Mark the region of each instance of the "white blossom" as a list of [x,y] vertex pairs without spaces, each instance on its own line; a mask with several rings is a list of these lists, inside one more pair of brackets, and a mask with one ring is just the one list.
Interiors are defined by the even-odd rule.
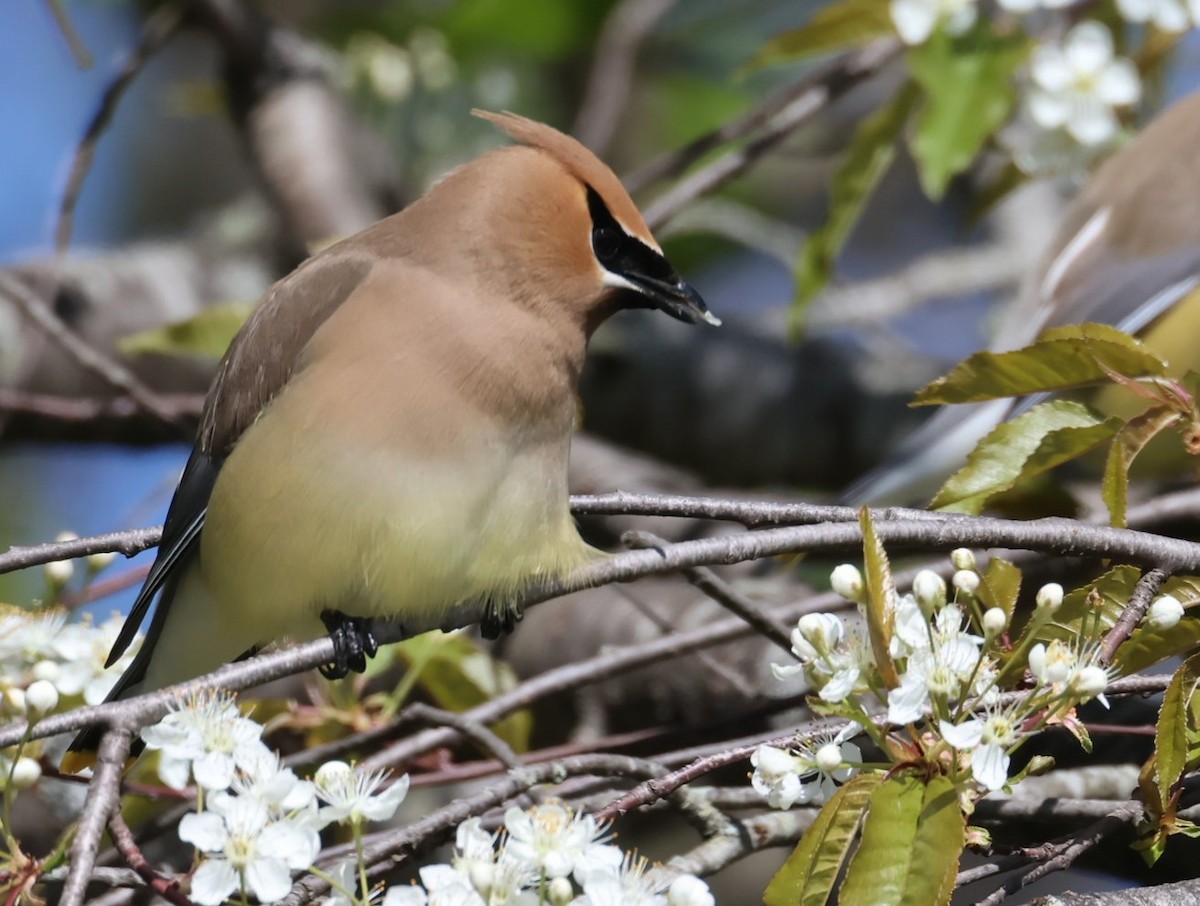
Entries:
[[232,784],[237,769],[248,770],[263,754],[266,746],[261,742],[262,727],[239,713],[232,695],[222,694],[196,694],[156,724],[142,730],[141,736],[148,748],[160,750],[159,775],[165,783],[175,789],[186,788],[190,772],[198,785],[210,791],[225,790]]
[[707,884],[696,876],[684,874],[675,878],[668,889],[667,896],[668,906],[715,906],[715,900],[712,893]]
[[574,906],[667,906],[668,901],[664,894],[665,882],[657,873],[650,873],[648,860],[628,854],[618,865],[586,871],[579,880],[585,895],[576,900]]
[[962,34],[973,25],[977,17],[976,0],[892,0],[890,7],[891,17],[901,39],[910,46],[924,43],[940,25],[951,35]]
[[1031,118],[1044,129],[1063,129],[1082,145],[1095,145],[1107,142],[1115,136],[1119,125],[1113,109],[1129,105],[1139,100],[1141,88],[1136,68],[1130,60],[1114,56],[1112,37],[1107,28],[1098,22],[1086,21],[1072,27],[1061,44],[1044,44],[1035,49],[1031,61],[1032,88],[1026,101]]
[[25,691],[25,704],[28,710],[38,717],[52,712],[57,706],[59,697],[58,691],[52,683],[46,680],[35,680]]
[[750,757],[754,770],[751,777],[751,786],[766,798],[769,805],[775,808],[786,809],[795,804],[817,804],[827,801],[834,793],[839,785],[849,779],[857,770],[856,764],[862,759],[860,748],[847,740],[862,730],[857,724],[852,723],[837,735],[820,734],[790,750],[767,745],[760,746]]
[[864,665],[869,662],[869,655],[861,639],[848,633],[840,617],[829,613],[815,613],[802,616],[791,635],[792,651],[799,661],[798,665],[771,665],[777,679],[787,679],[802,674],[823,700],[831,702],[842,701],[853,692],[862,674]]
[[209,855],[193,875],[191,898],[201,906],[217,906],[237,890],[249,891],[263,903],[273,903],[285,897],[291,890],[291,871],[310,868],[319,850],[319,839],[313,834],[286,821],[270,822],[266,806],[253,798],[225,796],[215,797],[210,810],[203,813],[185,815],[179,826],[179,837]]
[[405,774],[385,789],[381,789],[388,777],[387,771],[370,772],[360,771],[341,761],[333,761],[322,765],[313,777],[317,795],[327,804],[318,811],[323,822],[346,822],[353,825],[390,820],[408,793],[409,777]]
[[514,807],[507,810],[504,819],[507,835],[504,847],[505,856],[549,879],[575,874],[577,880],[582,872],[596,868],[611,868],[620,863],[621,853],[618,848],[604,843],[606,826],[585,813],[577,814],[561,803],[549,802],[524,810]]
[[1187,30],[1193,26],[1199,10],[1194,0],[1187,2],[1183,0],[1117,0],[1117,8],[1123,18],[1132,23],[1152,23],[1156,28],[1176,34]]

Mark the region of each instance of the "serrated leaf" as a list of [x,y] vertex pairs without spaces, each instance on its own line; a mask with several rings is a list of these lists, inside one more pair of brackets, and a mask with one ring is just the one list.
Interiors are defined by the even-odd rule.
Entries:
[[965,466],[947,480],[930,505],[933,509],[978,515],[992,497],[1011,489],[1019,482],[1044,473],[1101,445],[1118,431],[1122,423],[1116,418],[1101,420],[1083,405],[1065,400],[1055,400],[1040,405],[996,427],[972,451]]
[[1128,475],[1131,464],[1150,441],[1164,430],[1177,423],[1180,417],[1178,413],[1169,408],[1160,406],[1153,408],[1130,419],[1122,426],[1113,439],[1106,460],[1102,486],[1102,495],[1110,516],[1110,523],[1113,527],[1126,528]]
[[991,557],[976,594],[986,608],[997,607],[1003,610],[1011,619],[1019,596],[1022,578],[1021,570],[1014,564],[999,557]]
[[1159,630],[1141,626],[1117,650],[1114,656],[1114,662],[1123,677],[1143,671],[1169,658],[1179,656],[1200,646],[1200,619],[1184,618],[1175,626],[1166,630]]
[[812,55],[860,45],[878,37],[893,34],[894,30],[887,0],[844,0],[819,9],[806,24],[783,33],[767,41],[742,70],[747,72],[782,63],[791,63]]
[[1141,576],[1141,570],[1135,566],[1124,564],[1112,568],[1091,582],[1067,593],[1053,619],[1045,628],[1043,637],[1048,640],[1054,638],[1073,639],[1079,636],[1087,622],[1087,634],[1091,636],[1109,631],[1120,617]]
[[890,644],[894,630],[896,603],[896,593],[886,552],[876,533],[868,508],[864,506],[859,511],[859,519],[863,537],[864,561],[867,597],[865,608],[869,636],[873,654],[882,679],[889,690],[899,685],[899,677],[890,654]]
[[895,158],[897,142],[913,108],[918,93],[913,83],[905,83],[885,105],[864,120],[856,131],[841,165],[832,180],[828,220],[821,228],[810,234],[802,249],[796,270],[796,298],[791,315],[793,329],[799,329],[805,305],[831,278],[836,260],[876,186]]
[[249,315],[254,306],[230,303],[213,306],[188,319],[133,334],[118,341],[119,350],[127,355],[159,354],[217,359],[223,355],[229,344]]
[[1165,693],[1156,726],[1156,738],[1155,751],[1157,762],[1156,780],[1161,802],[1170,802],[1172,789],[1181,777],[1189,760],[1189,732],[1197,729],[1191,724],[1190,715],[1193,699],[1200,684],[1200,655],[1194,655],[1179,667],[1173,676]]
[[937,29],[924,44],[908,49],[909,72],[925,93],[926,102],[918,117],[909,143],[924,190],[932,200],[941,200],[952,178],[968,168],[985,143],[1009,118],[1016,96],[1012,77],[1030,53],[1031,43],[1022,31],[999,37],[984,23],[962,36],[951,37],[945,29]]
[[959,363],[950,373],[932,382],[916,394],[913,405],[975,402],[1048,391],[1057,391],[1109,380],[1110,371],[1130,377],[1163,376],[1167,364],[1151,353],[1137,340],[1109,325],[1085,323],[1046,330],[1037,342],[1021,349],[1005,353],[979,352]]
[[939,775],[926,782],[911,773],[893,777],[879,785],[872,795],[859,846],[850,863],[838,901],[841,906],[940,906],[949,902],[965,838],[965,823],[955,786],[948,778]]
[[839,789],[823,807],[813,824],[805,833],[783,866],[772,879],[764,893],[763,906],[824,906],[834,887],[871,795],[883,776],[879,774],[859,774]]

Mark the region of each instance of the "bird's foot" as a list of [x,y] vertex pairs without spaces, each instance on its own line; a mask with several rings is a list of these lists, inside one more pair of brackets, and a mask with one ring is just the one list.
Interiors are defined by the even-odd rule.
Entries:
[[366,669],[366,659],[375,655],[378,650],[378,643],[373,632],[373,621],[369,618],[350,617],[340,611],[326,610],[320,616],[334,645],[334,657],[332,662],[318,668],[324,677],[331,680],[344,678],[351,671],[361,673]]
[[514,603],[503,603],[489,598],[486,605],[481,621],[481,634],[485,639],[494,640],[513,631],[517,623],[523,619],[523,611],[520,606]]

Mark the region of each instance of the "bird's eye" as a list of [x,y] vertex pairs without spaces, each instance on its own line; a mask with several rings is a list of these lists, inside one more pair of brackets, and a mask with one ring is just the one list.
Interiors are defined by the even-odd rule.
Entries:
[[594,229],[592,233],[592,244],[595,255],[600,261],[605,262],[614,258],[619,252],[623,236],[616,230],[605,225]]

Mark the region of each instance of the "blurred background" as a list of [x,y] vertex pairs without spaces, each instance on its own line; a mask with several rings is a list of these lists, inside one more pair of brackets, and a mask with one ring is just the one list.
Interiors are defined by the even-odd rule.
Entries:
[[[877,463],[925,414],[906,407],[914,390],[987,342],[997,314],[1035,270],[1067,204],[1095,164],[1164,106],[1200,87],[1200,47],[1192,30],[1166,34],[1139,24],[1115,48],[1135,58],[1142,81],[1140,99],[1119,109],[1120,131],[1085,153],[1014,172],[1030,127],[1018,121],[1029,74],[1013,72],[1011,107],[937,192],[930,192],[908,141],[900,140],[852,217],[845,202],[846,151],[907,83],[907,60],[892,27],[898,3],[862,3],[853,29],[797,51],[786,39],[836,6],[780,0],[621,0],[570,4],[556,0],[321,0],[146,2],[119,0],[8,0],[0,9],[0,231],[0,332],[0,545],[32,544],[67,530],[85,535],[159,523],[188,451],[202,394],[231,331],[268,286],[316,249],[403,206],[446,170],[503,141],[471,108],[510,109],[575,133],[624,176],[671,258],[726,323],[720,330],[694,329],[631,311],[611,321],[594,339],[583,389],[583,431],[572,457],[575,490],[721,491],[828,500]],[[667,631],[644,613],[646,601],[690,607],[701,594],[643,582],[617,602],[580,596],[588,632],[551,626],[558,643],[533,630],[564,610],[540,607],[506,651],[523,674],[615,644]],[[649,719],[708,717],[730,700],[761,702],[772,658],[758,650],[742,663],[751,684],[702,663],[706,678],[630,676],[624,694],[650,697]],[[151,554],[109,567],[84,593],[78,573],[62,592],[67,601],[99,614],[129,606]],[[831,215],[846,227],[831,248],[835,273],[806,279],[806,241],[828,234]],[[50,593],[41,570],[0,576],[0,601],[28,604]],[[105,358],[88,366],[53,337],[61,325]],[[1058,41],[1064,28],[1043,9],[1026,22],[1038,40]],[[752,585],[757,594],[794,601],[802,588]],[[675,629],[713,618],[713,607],[672,617]],[[612,520],[588,528],[610,543],[628,523]],[[713,530],[675,523],[652,526],[664,535]],[[618,604],[650,622],[611,619]],[[154,395],[158,414],[137,401],[142,388]],[[762,571],[733,572],[753,584]]]

